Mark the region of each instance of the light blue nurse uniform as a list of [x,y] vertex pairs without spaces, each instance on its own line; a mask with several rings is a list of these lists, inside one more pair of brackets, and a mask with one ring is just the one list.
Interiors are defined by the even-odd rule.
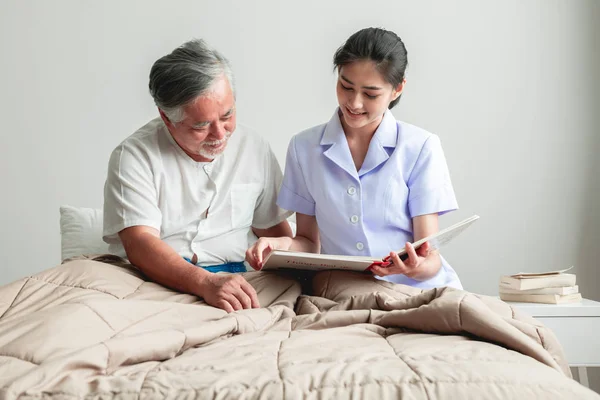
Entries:
[[[396,120],[391,112],[387,110],[370,143],[366,157],[359,171],[355,167],[341,123],[338,108],[329,122],[309,129],[293,136],[288,148],[284,177],[277,203],[282,208],[304,214],[316,216],[321,240],[321,253],[378,257],[386,257],[390,252],[402,249],[407,241],[413,242],[412,217],[434,213],[441,215],[458,208],[445,157],[438,136],[415,126]],[[463,288],[455,270],[442,258],[442,266],[435,276],[425,281],[418,281],[400,274],[387,276],[380,279],[426,289],[447,286]]]

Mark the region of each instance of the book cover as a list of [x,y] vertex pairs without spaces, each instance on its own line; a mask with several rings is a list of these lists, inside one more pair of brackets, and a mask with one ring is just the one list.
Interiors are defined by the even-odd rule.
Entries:
[[551,275],[540,277],[535,277],[521,278],[510,276],[502,276],[500,279],[500,288],[505,288],[519,290],[539,289],[542,288],[555,287],[574,286],[576,283],[576,276],[573,274],[562,273],[557,275]]
[[[379,258],[359,256],[333,255],[277,250],[273,251],[265,258],[262,270],[285,268],[312,270],[327,270],[331,269],[361,271],[365,271],[372,265],[381,265],[385,266],[390,264],[388,260]],[[413,247],[417,248],[426,242],[430,242],[431,250],[438,249],[448,243],[479,218],[479,216],[475,215],[460,222],[413,243]],[[397,252],[400,257],[406,256],[406,249],[404,248]]]
[[567,303],[580,302],[582,298],[580,293],[563,295],[553,294],[516,294],[500,293],[500,299],[504,301],[511,302],[524,302],[533,303],[556,304],[563,304]]
[[262,270],[285,268],[311,270],[315,271],[336,269],[339,270],[348,270],[362,272],[367,270],[371,265],[382,262],[381,259],[366,257],[350,256],[328,255],[277,250],[270,253],[265,260]]
[[500,293],[511,294],[555,294],[560,295],[575,294],[580,292],[577,284],[576,286],[552,287],[523,290],[519,290],[502,287],[498,288]]

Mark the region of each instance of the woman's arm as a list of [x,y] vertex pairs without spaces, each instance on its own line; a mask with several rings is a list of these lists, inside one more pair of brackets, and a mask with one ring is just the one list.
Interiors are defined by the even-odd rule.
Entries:
[[[427,252],[423,251],[419,254],[425,257],[418,266],[417,270],[412,278],[418,280],[426,280],[431,278],[437,274],[441,267],[441,259],[437,250],[433,250],[429,251],[429,245],[426,245]],[[439,232],[439,218],[437,213],[418,216],[413,219],[413,227],[414,241],[416,241]],[[410,260],[410,254],[409,257],[405,262]]]
[[[415,250],[410,242],[405,244],[408,256],[406,260],[402,261],[395,252],[390,252],[390,258],[393,264],[387,267],[371,267],[372,270],[375,275],[382,276],[398,274],[402,274],[416,280],[426,280],[431,278],[437,274],[441,267],[441,259],[437,250],[430,250],[429,243],[425,243]],[[437,213],[418,216],[413,218],[413,230],[414,242],[436,233],[439,231],[438,217]]]

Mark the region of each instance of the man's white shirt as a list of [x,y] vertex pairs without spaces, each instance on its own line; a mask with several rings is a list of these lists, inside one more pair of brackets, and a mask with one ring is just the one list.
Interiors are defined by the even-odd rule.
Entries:
[[110,159],[104,193],[104,219],[103,240],[110,244],[109,252],[126,258],[125,250],[117,234],[122,230],[134,226],[148,226],[159,230],[161,239],[183,257],[192,258],[194,252],[198,257],[198,264],[202,266],[244,261],[246,249],[257,239],[250,228],[266,229],[279,223],[292,214],[275,205],[282,178],[281,169],[268,143],[262,137],[238,124],[224,152],[210,162],[195,162],[177,145],[160,117],[148,123],[122,142],[113,152]]

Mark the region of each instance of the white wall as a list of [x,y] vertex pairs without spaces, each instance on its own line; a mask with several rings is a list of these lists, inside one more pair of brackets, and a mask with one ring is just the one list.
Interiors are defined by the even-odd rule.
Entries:
[[147,92],[147,78],[152,62],[192,36],[205,38],[232,60],[237,77],[239,121],[259,130],[269,139],[283,166],[287,143],[294,132],[328,120],[336,106],[331,61],[334,50],[353,32],[365,26],[379,26],[394,30],[405,40],[409,56],[408,86],[395,116],[441,135],[461,209],[441,219],[443,227],[477,212],[483,218],[443,252],[460,274],[467,289],[488,294],[496,293],[498,275],[509,272],[554,269],[575,264],[586,296],[600,299],[598,261],[600,257],[598,204],[600,163],[595,156],[600,149],[598,134],[600,104],[599,7],[596,0],[519,0],[434,2],[430,1],[234,1],[10,1],[0,4],[0,81],[1,151],[0,244],[4,260],[0,272],[0,283],[6,283],[59,263],[59,205],[101,207],[106,165],[111,150],[124,138],[157,113]]

